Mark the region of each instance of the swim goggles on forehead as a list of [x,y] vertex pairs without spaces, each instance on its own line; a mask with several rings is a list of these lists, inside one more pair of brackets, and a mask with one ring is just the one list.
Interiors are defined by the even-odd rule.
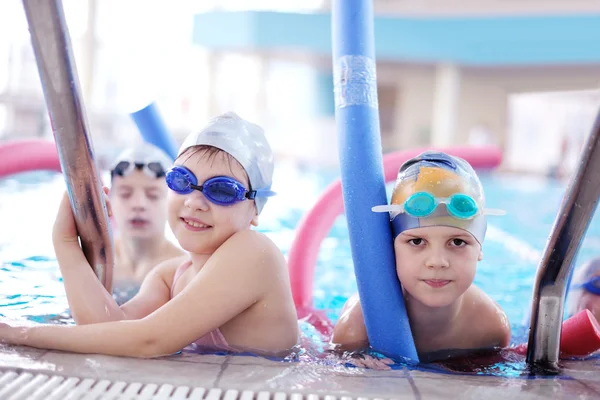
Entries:
[[[404,213],[417,218],[422,218],[431,215],[437,208],[441,204],[445,204],[449,214],[458,219],[470,219],[476,216],[480,210],[475,200],[470,196],[466,194],[457,193],[445,198],[436,197],[427,192],[417,192],[408,197],[403,205],[392,204],[372,207],[372,211],[377,212],[393,212]],[[503,210],[498,210],[484,209],[483,213],[489,215],[504,215]]]
[[585,282],[581,284],[574,285],[575,288],[580,288],[592,294],[600,296],[600,276],[596,276],[591,278]]
[[179,194],[188,194],[196,190],[200,191],[210,201],[215,204],[223,206],[227,206],[247,199],[252,200],[258,197],[268,197],[276,194],[269,190],[247,190],[244,185],[233,178],[226,176],[219,176],[213,177],[205,181],[202,185],[198,185],[198,181],[195,175],[188,168],[181,166],[175,166],[167,171],[166,176],[166,181],[169,188]]
[[157,162],[141,163],[129,161],[121,161],[115,166],[111,172],[111,176],[118,175],[123,177],[128,175],[132,173],[135,169],[140,170],[147,175],[153,178],[159,178],[165,176],[165,171],[161,163]]

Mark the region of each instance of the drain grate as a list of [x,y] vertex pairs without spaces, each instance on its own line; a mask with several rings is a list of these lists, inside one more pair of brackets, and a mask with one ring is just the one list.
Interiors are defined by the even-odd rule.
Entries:
[[[142,399],[165,400],[185,399],[190,400],[320,400],[337,400],[336,396],[325,395],[321,397],[317,395],[289,394],[282,392],[224,390],[220,389],[207,389],[199,387],[192,388],[185,386],[176,387],[169,384],[152,384],[130,383],[119,381],[99,380],[88,378],[67,377],[55,375],[35,374],[28,372],[5,371],[0,374],[0,400],[79,400],[101,400]],[[340,397],[339,400],[354,400],[350,397]],[[366,398],[358,398],[355,400],[370,400]]]

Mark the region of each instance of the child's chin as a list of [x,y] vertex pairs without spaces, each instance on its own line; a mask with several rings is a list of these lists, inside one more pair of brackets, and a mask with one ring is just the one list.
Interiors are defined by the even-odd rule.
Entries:
[[447,307],[454,303],[457,299],[457,297],[446,294],[438,294],[434,295],[430,294],[426,294],[417,297],[417,301],[418,300],[424,305],[428,307],[435,308]]
[[192,253],[199,254],[208,252],[209,248],[208,246],[204,246],[196,242],[192,242],[188,243],[187,241],[180,241],[179,243],[181,248],[186,251],[190,253]]

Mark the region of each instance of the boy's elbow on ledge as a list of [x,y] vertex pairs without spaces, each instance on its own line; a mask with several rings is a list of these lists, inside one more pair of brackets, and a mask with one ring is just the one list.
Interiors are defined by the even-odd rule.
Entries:
[[119,332],[118,349],[114,348],[112,355],[139,358],[154,358],[172,354],[182,349],[185,345],[181,345],[181,340],[177,340],[177,336],[170,335],[146,319],[140,320],[128,320],[120,322],[124,329]]
[[344,327],[346,329],[339,329],[337,326],[331,339],[331,344],[335,345],[336,349],[343,351],[353,351],[365,349],[369,346],[368,338],[360,332],[356,332],[351,329]]
[[140,358],[155,358],[169,355],[180,351],[184,346],[175,345],[172,340],[151,336],[143,339],[138,345],[134,347],[134,353],[129,356]]

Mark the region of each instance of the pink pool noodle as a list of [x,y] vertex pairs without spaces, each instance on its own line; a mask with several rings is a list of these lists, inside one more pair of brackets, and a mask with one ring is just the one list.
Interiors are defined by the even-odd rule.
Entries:
[[0,144],[0,177],[4,177],[10,175],[18,173],[42,170],[61,172],[61,168],[57,150],[54,142],[45,140],[33,139],[34,140],[13,141]]
[[[589,310],[585,309],[572,316],[563,322],[560,343],[560,349],[561,357],[578,356],[586,356],[600,349],[600,324]],[[519,354],[525,355],[527,351],[527,343],[523,343],[513,349]]]

